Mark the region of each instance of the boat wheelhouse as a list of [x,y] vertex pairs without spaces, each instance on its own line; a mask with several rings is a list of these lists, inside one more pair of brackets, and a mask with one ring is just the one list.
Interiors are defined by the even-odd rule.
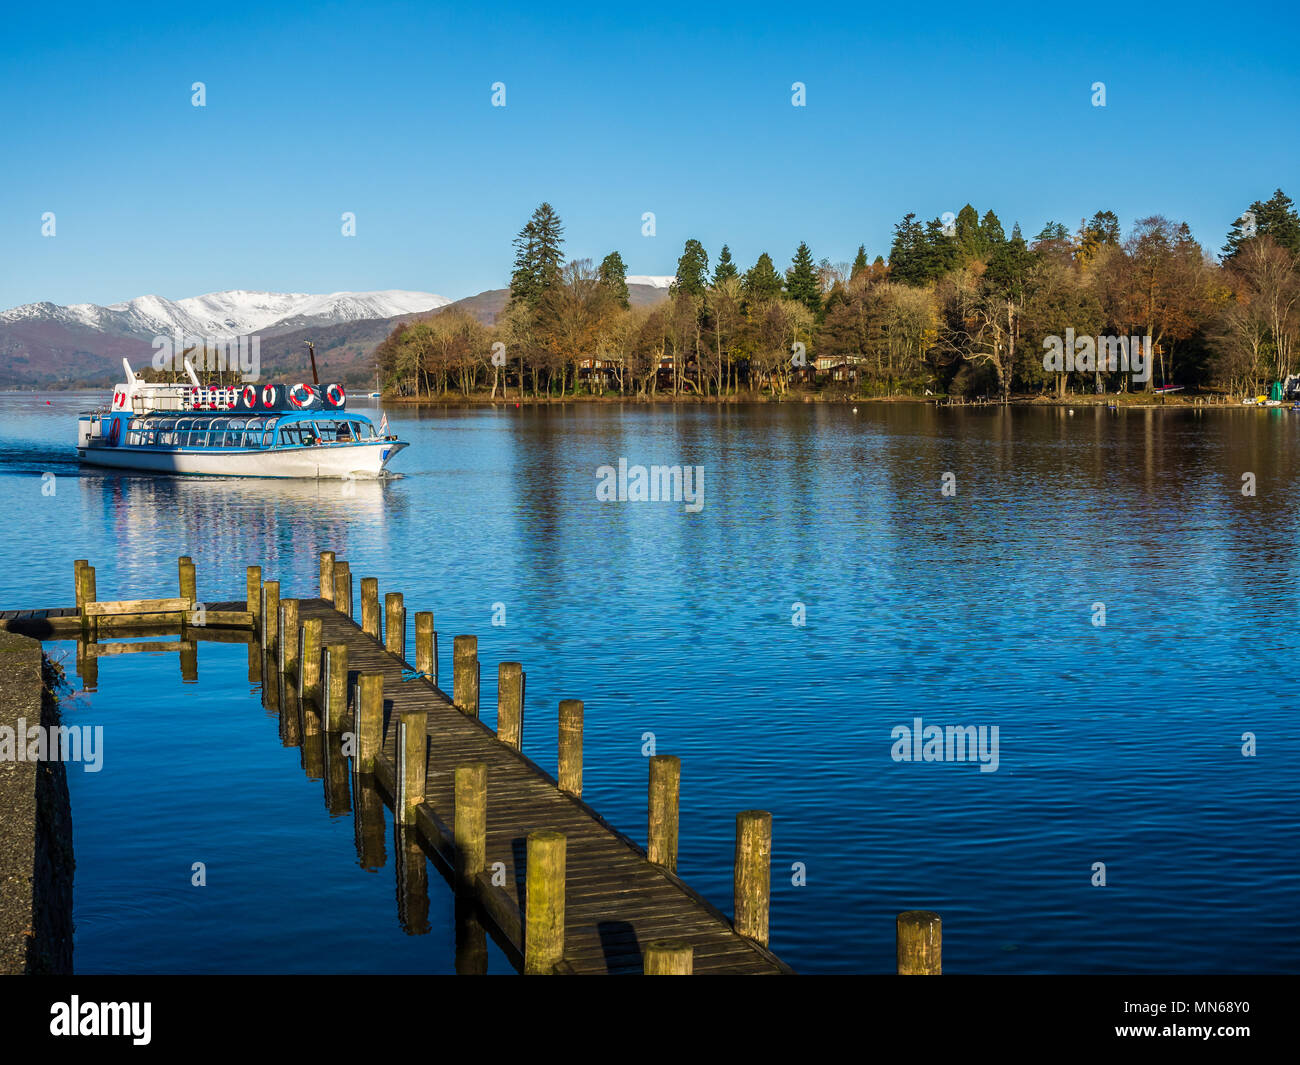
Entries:
[[347,411],[341,385],[249,386],[231,389],[203,389],[187,363],[191,385],[149,384],[138,380],[127,365],[128,383],[116,387],[112,407],[80,416],[77,454],[87,464],[145,471],[222,476],[336,478],[381,475],[390,459],[408,445],[394,437],[380,433],[365,415]]

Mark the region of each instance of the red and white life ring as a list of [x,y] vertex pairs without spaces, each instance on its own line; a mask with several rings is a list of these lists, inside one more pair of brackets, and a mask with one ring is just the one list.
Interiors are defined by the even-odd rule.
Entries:
[[121,428],[121,420],[114,417],[111,421],[111,426],[109,436],[109,445],[115,447],[119,444]]
[[276,394],[274,385],[268,384],[263,388],[261,396],[263,407],[267,409],[274,409]]
[[243,389],[242,398],[244,403],[247,408],[252,409],[256,408],[257,394],[256,386],[248,385]]
[[342,408],[345,403],[345,394],[343,388],[340,384],[330,384],[326,390],[326,399],[331,406],[338,408]]
[[[290,387],[288,393],[288,397],[291,404],[300,409],[309,406],[312,400],[315,396],[315,392],[311,387],[301,383],[297,383]],[[301,392],[304,396],[299,398]]]

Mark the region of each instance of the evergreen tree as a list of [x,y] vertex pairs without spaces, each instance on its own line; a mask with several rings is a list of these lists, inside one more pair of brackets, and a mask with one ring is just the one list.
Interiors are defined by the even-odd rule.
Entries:
[[803,304],[815,314],[821,309],[821,287],[818,273],[806,242],[801,242],[787,271],[785,286],[787,294],[793,299]]
[[893,279],[905,284],[914,285],[923,283],[925,276],[924,249],[924,232],[914,213],[908,213],[896,226],[889,257],[890,274]]
[[715,286],[725,280],[739,276],[739,271],[734,262],[728,246],[724,244],[722,248],[715,268],[713,282]]
[[[1281,189],[1277,189],[1272,197],[1266,202],[1255,201],[1243,215],[1234,221],[1223,250],[1222,261],[1227,262],[1234,258],[1242,245],[1253,236],[1268,236],[1295,256],[1300,256],[1300,218],[1294,209],[1291,199],[1285,195]],[[1251,220],[1248,215],[1253,215],[1253,232]]]
[[742,284],[744,295],[751,303],[765,301],[778,297],[782,290],[782,280],[768,253],[762,253],[754,265],[743,277]]
[[981,229],[978,214],[971,204],[966,203],[956,215],[954,239],[959,251],[960,260],[967,262],[984,257],[987,250]]
[[987,248],[992,250],[1007,240],[1001,222],[993,211],[989,209],[984,216],[980,224],[981,235]]
[[940,219],[936,218],[927,223],[924,232],[921,254],[922,266],[922,280],[932,280],[940,278],[958,265],[960,252],[956,239],[947,235]]
[[851,279],[855,279],[864,271],[868,269],[868,265],[864,245],[859,245],[859,247],[851,268]]
[[1120,231],[1119,220],[1113,211],[1097,211],[1086,226],[1087,232],[1095,234],[1101,244],[1116,245],[1120,244]]
[[999,295],[1019,301],[1023,299],[1028,275],[1035,257],[1026,244],[1016,222],[1010,239],[997,246],[991,254],[984,280]]
[[535,308],[546,291],[559,281],[562,259],[563,225],[552,207],[544,202],[537,209],[513,242],[516,253],[510,288],[512,304],[519,303]]
[[702,296],[707,285],[708,257],[701,243],[694,239],[688,239],[685,244],[684,251],[677,264],[675,290],[695,296]]
[[626,267],[619,252],[615,251],[604,257],[599,267],[599,283],[607,289],[623,309],[628,309],[630,305],[628,290],[626,280]]

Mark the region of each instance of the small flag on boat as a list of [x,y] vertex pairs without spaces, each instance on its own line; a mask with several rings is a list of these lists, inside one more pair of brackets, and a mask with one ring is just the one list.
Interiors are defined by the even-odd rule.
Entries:
[[381,437],[389,434],[389,427],[386,412],[382,415],[379,429]]

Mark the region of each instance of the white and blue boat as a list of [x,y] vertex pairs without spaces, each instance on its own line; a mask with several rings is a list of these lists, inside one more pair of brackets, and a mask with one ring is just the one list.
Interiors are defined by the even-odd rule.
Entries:
[[203,387],[189,363],[185,362],[188,384],[160,384],[141,381],[124,359],[127,381],[116,386],[111,406],[80,415],[76,449],[84,464],[151,472],[221,476],[288,478],[345,478],[381,476],[392,458],[408,445],[394,436],[380,432],[366,416],[346,410],[346,394],[340,384],[249,384],[223,388]]

